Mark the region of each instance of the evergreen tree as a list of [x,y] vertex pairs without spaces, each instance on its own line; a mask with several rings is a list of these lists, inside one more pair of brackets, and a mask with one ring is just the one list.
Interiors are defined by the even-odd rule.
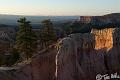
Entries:
[[25,54],[25,55],[27,59],[30,58],[37,47],[37,43],[36,45],[37,41],[37,39],[35,34],[32,30],[32,28],[30,24],[30,21],[26,21],[26,18],[21,18],[18,20],[19,24],[20,24],[18,34],[17,32],[16,43],[15,48],[21,53]]
[[53,43],[57,40],[57,37],[54,29],[53,26],[52,22],[48,19],[49,20],[46,20],[42,21],[43,28],[42,28],[40,37],[42,42],[45,48],[46,47],[47,47]]

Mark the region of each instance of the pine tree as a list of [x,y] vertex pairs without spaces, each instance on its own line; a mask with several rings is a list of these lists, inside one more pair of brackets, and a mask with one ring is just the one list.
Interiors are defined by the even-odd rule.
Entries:
[[26,18],[20,18],[18,21],[20,25],[19,26],[19,30],[17,34],[16,40],[16,44],[15,47],[19,52],[24,54],[27,59],[31,57],[33,53],[36,49],[37,48],[37,44],[35,43],[37,43],[37,39],[35,34],[32,30],[32,28],[30,24],[30,21],[26,21]]
[[52,22],[48,19],[49,20],[46,20],[42,21],[43,29],[42,27],[41,34],[41,40],[43,43],[45,47],[46,48],[57,40],[57,37],[54,29],[53,26]]

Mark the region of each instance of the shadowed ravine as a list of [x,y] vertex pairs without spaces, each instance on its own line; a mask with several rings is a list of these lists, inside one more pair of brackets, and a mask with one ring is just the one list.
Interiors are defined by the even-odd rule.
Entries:
[[62,39],[59,43],[58,50],[54,47],[53,46],[48,49],[41,52],[35,56],[30,60],[26,61],[23,62],[25,63],[20,64],[15,67],[11,68],[1,68],[0,71],[0,80],[96,80],[96,75],[99,74],[109,74],[116,73],[120,74],[120,30],[117,28],[106,28],[108,29],[96,30],[98,29],[93,29],[91,33],[87,33],[81,34],[82,33],[73,34],[69,35],[69,36]]

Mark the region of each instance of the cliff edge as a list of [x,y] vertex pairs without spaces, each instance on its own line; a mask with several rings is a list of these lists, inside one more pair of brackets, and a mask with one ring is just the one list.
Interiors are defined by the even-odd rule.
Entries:
[[79,34],[81,33],[69,35],[68,37],[63,39],[60,43],[60,47],[56,58],[56,79],[59,80],[96,80],[96,76],[99,74],[103,75],[108,74],[108,75],[112,74],[117,73],[120,75],[120,49],[119,51],[120,45],[120,30],[117,28],[110,28],[106,29],[98,30],[96,29],[92,30],[92,33]]
[[94,29],[93,29],[91,33],[87,33],[81,34],[82,33],[73,34],[69,35],[69,36],[62,39],[57,47],[58,51],[54,46],[48,49],[41,52],[36,55],[29,60],[24,63],[20,64],[10,68],[11,67],[0,67],[0,80],[96,80],[97,73],[103,75],[108,74],[108,75],[116,73],[119,75],[120,75],[120,29],[116,28],[107,28],[105,29],[100,29],[102,30]]

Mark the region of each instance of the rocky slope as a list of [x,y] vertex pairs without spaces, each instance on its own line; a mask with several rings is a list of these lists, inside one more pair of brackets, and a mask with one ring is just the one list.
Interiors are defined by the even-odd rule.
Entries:
[[96,76],[97,74],[101,74],[103,75],[105,74],[118,73],[119,76],[120,74],[120,49],[119,51],[120,45],[120,30],[117,28],[108,28],[110,29],[105,29],[101,30],[93,29],[91,33],[87,33],[81,34],[82,33],[72,34],[67,37],[63,39],[59,42],[59,46],[57,46],[58,50],[57,50],[53,47],[49,48],[49,49],[39,53],[39,54],[34,56],[31,60],[27,61],[24,63],[11,68],[0,68],[0,79],[3,80],[96,80]]
[[2,54],[7,50],[9,49],[10,45],[10,44],[14,43],[16,34],[16,32],[15,28],[10,26],[4,25],[0,25],[0,54]]
[[33,56],[32,59],[28,60],[25,61],[20,63],[13,67],[0,67],[0,80],[52,80],[56,77],[54,76],[55,70],[55,57],[57,52],[56,51],[52,46],[51,48],[48,49],[50,50],[44,50],[42,51],[38,54]]
[[14,27],[9,26],[5,25],[0,25],[0,40],[2,40],[12,42],[14,40],[16,31]]

